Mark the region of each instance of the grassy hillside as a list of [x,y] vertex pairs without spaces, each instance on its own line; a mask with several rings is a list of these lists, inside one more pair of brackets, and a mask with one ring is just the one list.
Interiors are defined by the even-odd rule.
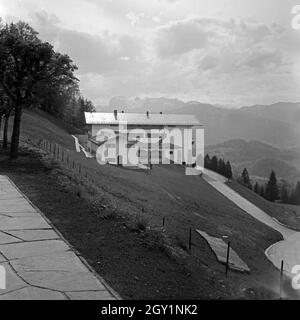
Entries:
[[289,205],[278,203],[273,203],[266,200],[252,191],[238,183],[233,181],[227,185],[231,187],[231,188],[248,200],[253,203],[272,217],[276,219],[283,224],[288,226],[293,229],[300,231],[300,206]]
[[[26,110],[23,115],[23,120],[21,126],[21,141],[25,141],[29,139],[35,140],[42,139],[47,139],[56,143],[60,144],[64,147],[68,147],[73,148],[73,144],[74,140],[71,136],[70,133],[76,134],[76,131],[72,133],[72,129],[68,127],[59,119],[57,119],[48,114],[41,111],[38,112]],[[12,121],[10,121],[10,131],[12,127]]]
[[251,176],[254,176],[262,178],[268,178],[272,169],[275,170],[277,177],[284,179],[290,182],[295,182],[300,180],[300,171],[297,169],[300,165],[300,152],[296,150],[286,149],[280,149],[265,143],[257,141],[247,141],[240,139],[233,140],[230,140],[219,144],[207,146],[205,152],[211,155],[211,156],[216,155],[230,161],[233,166],[234,172],[239,175],[246,166]]
[[[148,174],[143,171],[135,171],[107,165],[102,167],[93,159],[86,159],[83,154],[75,153],[73,139],[56,119],[31,112],[25,112],[22,125],[22,142],[34,150],[35,156],[27,152],[23,154],[16,164],[8,164],[4,159],[0,164],[1,172],[9,175],[24,192],[48,217],[69,241],[89,262],[124,298],[257,298],[270,297],[278,292],[278,272],[265,257],[264,252],[271,244],[281,239],[280,235],[245,213],[225,198],[199,177],[185,176],[183,168],[178,166],[157,166]],[[224,274],[224,266],[219,264],[205,241],[194,233],[192,252],[187,251],[188,233],[190,227],[200,229],[214,236],[229,236],[233,248],[249,266],[251,270],[249,275],[231,272],[228,281]],[[50,161],[50,157],[29,146],[32,140],[45,138],[69,149],[69,156],[81,163],[94,178],[94,187],[75,177],[71,170]],[[163,232],[164,248],[167,242],[172,253],[160,249],[162,219],[165,218],[165,227]],[[128,227],[128,220],[138,221],[135,228]],[[92,195],[88,193],[89,188],[93,190]]]

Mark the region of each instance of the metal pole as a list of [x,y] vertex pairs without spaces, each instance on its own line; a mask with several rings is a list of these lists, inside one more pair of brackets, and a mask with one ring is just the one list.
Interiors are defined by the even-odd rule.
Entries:
[[227,253],[226,264],[226,278],[228,274],[229,265],[229,261],[230,249],[230,240],[228,243]]
[[190,228],[189,231],[189,249],[191,252],[192,242],[192,228]]
[[281,263],[280,276],[280,301],[282,298],[282,292],[283,276],[283,272],[284,262],[282,259]]

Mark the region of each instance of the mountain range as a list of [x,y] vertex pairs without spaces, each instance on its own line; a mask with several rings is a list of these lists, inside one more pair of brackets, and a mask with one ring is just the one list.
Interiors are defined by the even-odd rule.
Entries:
[[229,140],[235,139],[256,140],[282,148],[289,148],[300,147],[300,103],[289,103],[281,102],[270,105],[259,105],[237,109],[226,109],[209,104],[206,104],[195,101],[185,102],[177,99],[159,98],[139,98],[131,99],[123,97],[113,97],[109,103],[109,105],[106,109],[110,111],[115,109],[122,110],[126,112],[145,112],[147,111],[155,113],[163,112],[167,113],[194,114],[205,127],[206,145],[217,144]]
[[293,183],[300,180],[300,172],[298,168],[300,168],[300,151],[296,149],[282,149],[257,141],[246,141],[241,139],[237,139],[224,142],[219,144],[207,146],[205,151],[211,156],[215,155],[230,161],[232,165],[235,176],[240,175],[243,169],[247,168],[253,180],[264,180],[270,176],[271,170],[275,170],[277,178],[286,180],[287,181]]

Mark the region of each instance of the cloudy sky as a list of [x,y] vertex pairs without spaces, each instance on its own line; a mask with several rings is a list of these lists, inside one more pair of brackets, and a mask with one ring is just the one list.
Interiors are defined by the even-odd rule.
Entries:
[[140,97],[147,96],[160,96],[181,98],[186,101],[193,100],[234,107],[255,104],[267,104],[279,101],[300,101],[300,31],[291,28],[291,9],[299,0],[131,0],[0,0],[0,15],[6,21],[26,20],[39,32],[42,39],[51,42],[60,52],[69,54],[79,67],[78,73],[82,92],[96,104],[106,104],[112,96]]

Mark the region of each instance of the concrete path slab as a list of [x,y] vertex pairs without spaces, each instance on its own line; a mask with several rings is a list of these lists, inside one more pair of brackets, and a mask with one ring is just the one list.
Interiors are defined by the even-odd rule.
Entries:
[[0,193],[0,200],[8,200],[17,199],[21,199],[23,198],[21,194],[17,193],[13,194],[13,193],[8,194]]
[[46,288],[61,292],[74,291],[94,291],[105,290],[104,285],[99,282],[91,272],[74,272],[60,271],[57,270],[53,271],[39,271],[21,272],[17,272],[25,281],[33,286]]
[[23,213],[25,212],[34,213],[36,212],[35,209],[28,204],[24,203],[24,199],[23,198],[20,198],[16,199],[12,199],[8,200],[6,199],[1,201],[0,213],[19,212]]
[[24,230],[6,231],[6,233],[11,235],[23,241],[29,241],[46,240],[50,240],[59,239],[59,237],[57,233],[51,229],[47,229],[49,230]]
[[50,225],[40,216],[32,217],[13,217],[1,216],[0,214],[0,230],[8,230],[6,231],[13,230],[22,230],[41,229],[51,229]]
[[[195,231],[206,240],[211,248],[215,254],[218,261],[224,264],[228,263],[227,262],[227,254],[228,246],[222,239],[210,236],[206,232],[198,230]],[[229,268],[237,271],[244,272],[250,272],[250,268],[247,265],[238,255],[232,248],[230,248],[229,253]]]
[[[1,263],[1,265],[5,268],[6,276],[6,289],[0,289],[0,293],[1,295],[6,293],[10,292],[23,288],[27,286],[27,284],[12,268],[8,262]],[[1,300],[1,296],[0,295],[0,300]]]
[[69,246],[65,242],[61,240],[43,240],[45,241],[26,242],[18,243],[14,244],[0,245],[0,250],[2,254],[10,260],[14,259],[18,259],[28,257],[41,256],[56,252],[62,252],[70,250]]
[[78,258],[71,250],[67,252],[61,252],[49,253],[46,255],[29,257],[18,259],[11,261],[11,264],[14,269],[19,272],[44,271],[52,271],[59,270],[57,271],[76,272],[87,272],[86,268]]
[[104,300],[118,299],[117,295],[87,264],[70,246],[52,226],[48,223],[44,217],[16,187],[6,176],[0,176],[0,265],[5,268],[6,276],[6,289],[0,289],[0,300],[53,300],[76,299]]
[[5,233],[1,232],[0,233],[0,245],[3,244],[9,244],[14,243],[22,241],[21,240]]
[[71,298],[69,299],[76,300],[112,300],[111,296],[105,291],[84,291],[82,292],[67,292],[67,296]]
[[55,291],[28,286],[24,288],[12,291],[5,294],[0,295],[0,299],[3,300],[65,300],[68,298],[64,294],[59,292]]

